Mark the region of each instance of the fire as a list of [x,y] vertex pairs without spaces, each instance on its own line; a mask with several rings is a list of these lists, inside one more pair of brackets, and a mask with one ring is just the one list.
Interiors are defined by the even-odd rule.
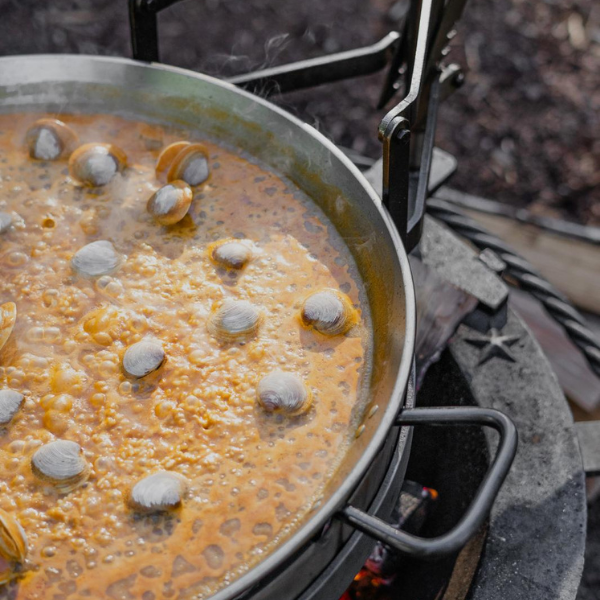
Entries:
[[[351,585],[339,600],[391,600],[395,599],[394,588],[394,583],[401,566],[402,557],[393,550],[381,543],[377,543],[366,563],[356,575]],[[397,529],[403,529],[410,533],[417,535],[428,513],[431,504],[437,500],[438,492],[434,489],[422,486],[413,482],[405,482],[399,500],[391,518],[391,525]]]

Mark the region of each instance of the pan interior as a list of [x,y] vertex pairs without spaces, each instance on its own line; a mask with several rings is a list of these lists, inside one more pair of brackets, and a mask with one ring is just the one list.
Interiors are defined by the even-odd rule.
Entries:
[[402,402],[413,348],[414,310],[412,287],[406,257],[395,232],[373,192],[346,158],[316,131],[269,104],[213,79],[162,66],[149,66],[125,60],[58,56],[0,58],[0,112],[108,113],[193,130],[250,154],[299,186],[324,212],[342,236],[353,256],[365,287],[371,312],[373,335],[372,373],[368,384],[366,403],[356,423],[360,435],[352,444],[321,500],[303,526],[259,566],[229,586],[225,597],[231,597],[304,544],[348,497],[382,445]]

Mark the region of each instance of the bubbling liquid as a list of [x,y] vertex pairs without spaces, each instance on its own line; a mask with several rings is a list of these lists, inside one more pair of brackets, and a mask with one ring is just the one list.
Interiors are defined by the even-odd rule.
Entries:
[[[297,529],[324,488],[348,446],[361,387],[369,371],[369,313],[351,255],[325,216],[299,189],[253,161],[192,134],[105,115],[59,117],[76,132],[80,144],[95,142],[115,145],[127,155],[127,165],[102,187],[85,187],[69,175],[66,156],[54,161],[33,160],[24,142],[26,129],[43,114],[0,115],[0,212],[12,215],[12,225],[0,235],[0,304],[15,302],[18,313],[11,336],[0,353],[0,389],[9,388],[24,395],[23,403],[0,437],[0,507],[19,520],[28,538],[29,553],[17,579],[0,589],[0,598],[35,599],[78,597],[121,599],[204,598],[249,569]],[[196,187],[188,214],[175,225],[162,226],[145,210],[149,199],[165,183],[158,180],[153,167],[162,148],[185,139],[203,142],[210,178]],[[31,472],[31,458],[41,446],[59,439],[78,443],[88,471],[85,482],[66,494]],[[299,314],[305,297],[321,289],[337,289],[347,295],[356,310],[358,325],[342,336],[329,337],[303,327]],[[293,373],[304,383],[312,401],[308,410],[297,416],[265,412],[257,401],[257,385],[267,374],[278,370]],[[132,487],[144,477],[160,471],[174,472],[187,482],[181,504],[160,514],[135,511],[129,498]],[[232,301],[250,303],[261,315],[256,330],[242,339],[212,335],[208,324],[217,307]],[[75,269],[71,260],[80,249],[98,240],[111,243],[116,260],[99,274]],[[154,340],[164,353],[145,376],[123,370],[124,352],[142,340]],[[239,240],[248,250],[248,261],[230,270],[213,260],[214,247],[222,240]]]

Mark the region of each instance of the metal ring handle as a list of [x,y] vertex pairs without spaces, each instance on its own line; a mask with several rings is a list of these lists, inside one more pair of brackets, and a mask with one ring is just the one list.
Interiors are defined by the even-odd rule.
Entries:
[[498,431],[500,438],[496,455],[468,510],[455,527],[445,534],[435,538],[422,538],[395,529],[380,519],[370,515],[352,506],[347,506],[340,512],[340,516],[353,527],[407,555],[422,558],[435,558],[451,554],[461,549],[483,524],[489,513],[500,488],[507,475],[516,453],[518,436],[514,423],[502,412],[492,409],[477,407],[449,407],[445,408],[416,408],[402,410],[396,425],[477,425],[488,426]]

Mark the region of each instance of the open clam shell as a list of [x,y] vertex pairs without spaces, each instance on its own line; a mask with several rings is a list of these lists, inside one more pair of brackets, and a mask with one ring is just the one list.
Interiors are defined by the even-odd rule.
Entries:
[[174,509],[180,506],[184,495],[187,489],[187,484],[184,478],[179,474],[167,471],[161,471],[145,477],[139,481],[133,486],[128,499],[131,507],[138,511],[145,512],[159,512]]
[[165,176],[179,152],[188,146],[190,146],[190,142],[186,141],[178,141],[180,142],[175,142],[165,147],[159,155],[155,169],[158,178],[164,178]]
[[17,308],[15,303],[12,302],[8,302],[0,305],[0,351],[2,349],[8,340],[13,330],[17,315]]
[[123,170],[127,163],[127,158],[124,152],[119,148],[111,144],[93,143],[81,145],[70,157],[69,162],[69,171],[71,176],[79,182],[89,187],[99,187],[107,184],[113,179],[115,175]]
[[297,375],[279,370],[276,370],[261,379],[257,387],[257,398],[258,402],[263,409],[268,412],[278,412],[283,413],[289,416],[294,416],[303,413],[310,407],[312,400],[312,396],[301,379]]
[[156,171],[157,177],[162,178],[166,177],[166,181],[171,182],[177,180],[182,180],[192,187],[198,186],[206,181],[210,174],[208,163],[208,153],[205,147],[200,144],[195,144],[185,141],[181,141],[167,146],[159,156],[156,167]]
[[22,406],[24,398],[23,394],[13,390],[8,389],[0,390],[0,425],[5,425],[10,422]]
[[32,472],[41,480],[51,484],[63,493],[70,492],[84,483],[89,475],[89,467],[82,453],[81,447],[75,442],[67,440],[56,440],[40,447],[33,456],[31,462]]
[[252,250],[247,244],[235,239],[222,240],[210,245],[208,250],[210,258],[216,264],[227,269],[233,269],[238,270],[244,268],[252,257]]
[[107,274],[111,272],[118,266],[120,259],[111,242],[104,240],[99,240],[86,245],[76,252],[72,259],[71,263],[74,269],[80,274],[87,277],[95,277]]
[[327,289],[315,293],[306,298],[303,303],[300,316],[302,324],[306,327],[311,328],[325,335],[330,336],[342,335],[351,329],[357,322],[357,313],[348,297],[336,290]]
[[220,340],[226,342],[245,341],[256,335],[260,326],[261,320],[261,314],[258,308],[248,301],[242,300],[233,300],[229,299],[221,304],[214,307],[207,326],[210,333]]
[[27,131],[25,139],[29,150],[30,157],[37,160],[52,161],[56,160],[71,153],[77,142],[77,136],[73,130],[67,125],[61,121],[54,119],[40,119],[34,123]]
[[208,179],[209,175],[208,157],[206,149],[201,144],[191,144],[178,153],[169,170],[167,177],[168,181],[179,180],[183,180],[191,186],[197,186],[203,183]]
[[[28,549],[27,537],[20,523],[11,515],[0,508],[0,556],[6,560],[21,564],[25,559],[27,555]],[[11,579],[10,574],[1,573],[0,576],[0,583],[4,583],[7,580]]]
[[182,220],[190,208],[193,197],[193,193],[191,188],[185,181],[179,180],[175,180],[162,187],[152,195],[147,204],[147,211],[154,217],[156,221],[162,225],[172,225]]
[[123,357],[123,368],[126,373],[132,377],[141,378],[156,370],[161,366],[165,359],[165,353],[160,342],[157,340],[146,338],[128,347]]

